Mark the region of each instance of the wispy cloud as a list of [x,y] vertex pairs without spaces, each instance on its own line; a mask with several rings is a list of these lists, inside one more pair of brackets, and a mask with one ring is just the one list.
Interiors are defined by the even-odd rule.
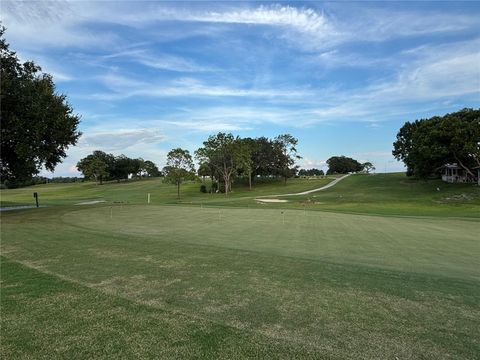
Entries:
[[122,150],[137,146],[141,144],[149,144],[162,142],[166,137],[158,130],[146,129],[117,129],[119,130],[103,131],[96,132],[92,131],[82,137],[79,145],[82,147],[92,149],[101,149],[107,151]]
[[111,74],[99,77],[103,84],[111,90],[111,92],[97,93],[88,96],[92,99],[105,100],[120,100],[135,96],[152,97],[194,97],[198,96],[215,97],[282,97],[288,98],[295,97],[299,98],[310,94],[309,90],[301,89],[267,89],[245,88],[239,88],[217,85],[206,84],[199,80],[187,77],[175,79],[166,83],[161,81],[155,82],[150,82],[134,80],[118,75]]
[[98,58],[101,60],[120,59],[138,63],[155,69],[175,71],[180,72],[206,72],[217,71],[219,70],[212,67],[199,65],[194,61],[178,56],[167,54],[152,54],[146,49],[131,49],[123,51],[115,52]]
[[480,39],[471,42],[436,46],[430,46],[414,49],[407,53],[417,55],[418,59],[411,61],[409,65],[400,71],[395,78],[369,86],[361,97],[374,98],[392,98],[396,100],[427,100],[453,97],[471,94],[480,96],[480,51],[479,53]]

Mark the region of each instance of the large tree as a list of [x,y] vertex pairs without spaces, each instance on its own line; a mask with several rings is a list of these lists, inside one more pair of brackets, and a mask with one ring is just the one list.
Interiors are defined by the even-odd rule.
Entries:
[[180,185],[185,179],[194,178],[195,172],[193,161],[189,151],[179,148],[171,150],[167,155],[166,165],[164,168],[165,177],[165,181],[172,183],[177,185],[177,197],[180,198]]
[[41,67],[29,61],[22,64],[3,36],[6,28],[0,27],[1,83],[0,97],[1,101],[1,138],[0,163],[1,181],[20,182],[28,179],[39,172],[43,167],[52,172],[66,155],[67,148],[76,143],[81,134],[77,129],[80,119],[74,112],[67,100],[65,95],[57,93],[52,76],[41,72]]
[[156,177],[161,176],[161,173],[158,168],[156,164],[149,160],[145,160],[143,164],[143,169],[147,174],[147,176],[152,177]]
[[289,134],[284,134],[277,136],[274,140],[274,144],[276,149],[278,149],[277,166],[279,173],[283,178],[286,185],[288,178],[294,176],[297,169],[294,166],[296,160],[301,158],[297,153],[296,145],[298,144],[298,140]]
[[366,162],[362,164],[363,170],[364,171],[368,174],[371,172],[369,171],[374,171],[376,169],[374,165],[370,162]]
[[203,143],[203,147],[198,149],[195,153],[198,160],[202,163],[208,163],[223,180],[225,187],[225,194],[227,195],[231,190],[231,186],[233,178],[240,166],[243,156],[240,150],[240,139],[233,136],[232,134],[219,133],[216,135],[212,135]]
[[85,177],[94,179],[96,183],[101,185],[105,179],[109,177],[112,170],[112,165],[114,161],[113,155],[106,153],[102,151],[96,150],[91,154],[86,157],[81,159],[77,164],[77,168]]
[[252,153],[252,180],[257,176],[269,176],[277,174],[277,157],[278,152],[274,146],[273,141],[265,137],[261,137],[254,139],[255,143]]
[[422,178],[427,178],[433,175],[438,175],[442,166],[447,163],[456,163],[460,166],[471,176],[476,177],[473,168],[480,166],[480,109],[464,109],[457,112],[425,119],[417,120],[413,122],[406,122],[399,131],[392,152],[396,159],[403,161],[407,168],[407,174]]
[[346,173],[362,171],[364,166],[356,160],[352,158],[343,156],[333,156],[326,161],[329,167],[327,173],[328,174],[346,174]]

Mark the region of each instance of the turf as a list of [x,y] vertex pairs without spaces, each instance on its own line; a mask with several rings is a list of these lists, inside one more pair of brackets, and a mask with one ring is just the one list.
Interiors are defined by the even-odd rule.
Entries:
[[391,216],[421,216],[475,218],[480,218],[480,187],[475,184],[449,184],[438,180],[420,181],[408,178],[404,174],[394,173],[393,174],[353,175],[341,181],[335,186],[323,191],[302,196],[282,197],[290,202],[280,204],[268,203],[259,203],[255,199],[260,196],[294,193],[318,188],[329,183],[334,177],[314,179],[290,179],[285,186],[282,181],[271,180],[257,183],[251,192],[244,183],[234,184],[234,192],[227,197],[223,194],[204,194],[199,192],[200,182],[187,182],[182,185],[181,200],[177,199],[175,186],[163,183],[161,179],[156,179],[105,184],[101,186],[91,182],[71,184],[49,184],[18,189],[4,190],[0,192],[0,199],[2,206],[34,204],[32,192],[39,192],[40,203],[47,206],[70,205],[84,201],[101,199],[110,203],[147,204],[147,193],[151,193],[151,204],[183,204],[201,206],[262,208],[278,209],[282,208],[315,210]]
[[[431,359],[476,359],[480,357],[480,239],[480,211],[479,188],[469,184],[446,184],[438,181],[418,182],[399,174],[350,176],[330,189],[305,196],[290,196],[285,204],[259,204],[256,197],[298,192],[322,186],[333,179],[293,179],[286,184],[270,181],[258,184],[252,192],[239,183],[230,196],[199,193],[199,183],[185,183],[182,187],[182,199],[176,199],[175,187],[156,179],[98,186],[92,183],[43,185],[27,188],[1,191],[2,205],[32,203],[32,191],[38,191],[44,208],[1,213],[1,355],[7,359],[70,358],[90,359],[147,358],[183,359],[194,358]],[[75,203],[103,198],[107,203],[79,206]],[[151,193],[152,204],[146,205],[146,193]]]
[[228,208],[176,206],[110,204],[83,207],[62,205],[2,214],[2,353],[8,358],[221,358],[410,359],[476,359],[480,353],[480,270],[478,266],[480,224],[475,220],[371,216],[295,210]]

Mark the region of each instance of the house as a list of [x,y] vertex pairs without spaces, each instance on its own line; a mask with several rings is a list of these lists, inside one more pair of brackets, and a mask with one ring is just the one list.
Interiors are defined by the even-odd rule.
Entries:
[[473,168],[477,170],[477,180],[479,187],[480,185],[480,166]]
[[[443,167],[444,170],[442,174],[442,180],[446,182],[453,183],[462,183],[473,182],[479,178],[474,178],[461,167],[456,163],[446,164]],[[480,185],[480,180],[478,180],[478,181]],[[480,174],[480,168],[479,171]]]
[[442,168],[444,169],[442,175],[442,180],[446,182],[453,183],[468,183],[475,182],[476,180],[480,183],[480,168],[478,168],[478,175],[479,176],[475,177],[470,174],[464,169],[456,163],[449,164],[445,164]]

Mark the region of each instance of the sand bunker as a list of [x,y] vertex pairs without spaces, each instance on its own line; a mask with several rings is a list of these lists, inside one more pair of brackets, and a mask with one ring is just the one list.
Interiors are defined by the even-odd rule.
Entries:
[[91,201],[88,201],[74,204],[77,205],[91,205],[99,203],[103,203],[107,201],[104,200],[95,200]]
[[274,199],[254,199],[259,202],[270,203],[283,203],[288,202],[288,200]]

